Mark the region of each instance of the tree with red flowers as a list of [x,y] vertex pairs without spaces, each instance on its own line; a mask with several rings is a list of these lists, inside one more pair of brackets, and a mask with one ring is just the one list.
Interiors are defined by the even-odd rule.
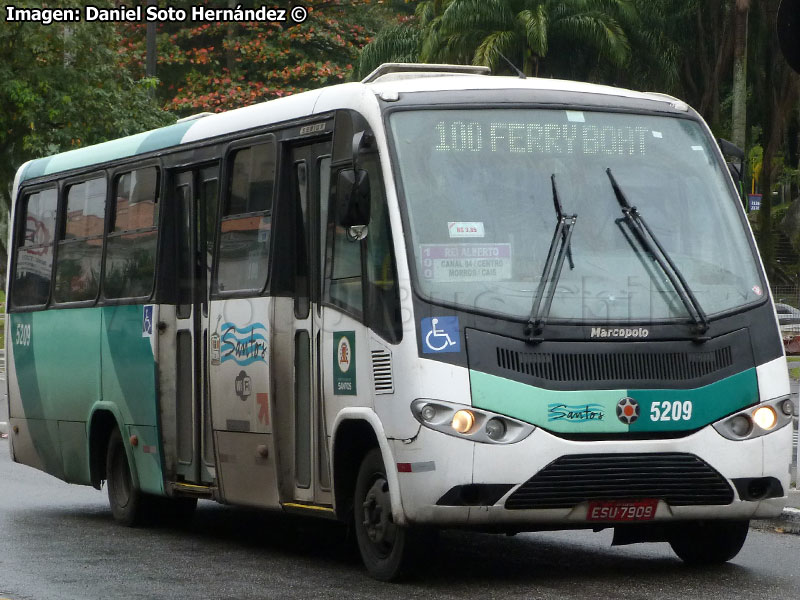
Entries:
[[[166,109],[184,115],[205,111],[217,112],[349,80],[360,50],[370,39],[370,33],[382,23],[388,8],[369,1],[311,0],[304,5],[308,10],[308,17],[303,23],[231,22],[204,22],[158,23],[157,28],[159,99]],[[130,24],[123,27],[124,43],[119,58],[127,67],[143,71],[145,62],[145,24]],[[236,2],[223,4],[256,9],[261,3]],[[179,2],[172,5],[186,10],[190,19],[189,7],[198,2]],[[219,8],[221,3],[205,1],[209,7]]]

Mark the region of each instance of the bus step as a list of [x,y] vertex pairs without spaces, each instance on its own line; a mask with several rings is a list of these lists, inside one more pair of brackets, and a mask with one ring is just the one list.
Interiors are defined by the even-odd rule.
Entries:
[[334,509],[330,506],[309,504],[289,502],[286,502],[281,504],[285,511],[296,514],[311,515],[325,518],[336,519],[336,515]]
[[171,485],[173,491],[176,495],[200,498],[213,498],[215,488],[208,486],[199,485],[180,482],[173,482]]

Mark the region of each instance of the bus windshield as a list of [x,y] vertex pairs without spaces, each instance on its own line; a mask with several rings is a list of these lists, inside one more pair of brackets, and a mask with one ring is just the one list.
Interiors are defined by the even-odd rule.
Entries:
[[690,316],[680,293],[627,226],[606,170],[610,169],[629,202],[641,212],[707,315],[713,316],[763,299],[763,284],[747,231],[737,213],[737,200],[724,181],[727,176],[715,159],[712,141],[696,121],[681,118],[588,111],[541,109],[451,109],[395,112],[390,118],[416,265],[416,287],[422,295],[432,301],[482,313],[528,319],[558,218],[553,207],[553,175],[564,212],[579,215],[570,241],[570,256],[560,273],[548,318],[584,322],[684,320]]

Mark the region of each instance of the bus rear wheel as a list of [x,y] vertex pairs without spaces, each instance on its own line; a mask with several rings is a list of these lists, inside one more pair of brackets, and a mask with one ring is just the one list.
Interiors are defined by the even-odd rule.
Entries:
[[371,576],[379,581],[391,581],[399,578],[406,572],[411,553],[411,532],[407,528],[397,525],[392,518],[391,501],[385,466],[379,449],[375,448],[368,452],[362,462],[356,481],[354,500],[354,525],[358,546],[363,562]]
[[721,564],[730,560],[736,556],[744,545],[749,529],[749,521],[701,521],[678,524],[674,526],[669,535],[669,542],[674,552],[688,565],[704,566]]
[[125,448],[119,430],[114,429],[109,439],[106,458],[106,477],[108,498],[114,519],[118,522],[127,526],[137,525],[141,521],[143,510],[143,495],[135,486],[132,478]]

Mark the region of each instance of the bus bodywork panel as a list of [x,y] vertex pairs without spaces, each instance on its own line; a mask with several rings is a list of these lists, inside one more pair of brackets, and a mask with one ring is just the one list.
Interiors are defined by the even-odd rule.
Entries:
[[28,163],[21,168],[22,180],[32,179],[37,177],[135,155],[173,146],[180,144],[184,134],[195,122],[188,121],[155,130],[144,132],[123,138],[94,145],[35,160]]
[[212,422],[218,459],[220,496],[227,502],[252,506],[275,507],[278,502],[276,471],[278,454],[276,450],[273,425],[278,416],[274,408],[274,395],[271,391],[272,377],[271,351],[275,333],[273,327],[273,298],[254,298],[250,299],[235,299],[211,302],[209,309],[209,376]]
[[96,406],[113,405],[120,426],[135,425],[143,429],[138,435],[151,456],[140,461],[143,467],[139,476],[141,485],[149,491],[162,490],[158,445],[155,440],[156,422],[156,367],[152,337],[145,334],[143,326],[145,308],[139,305],[109,307],[15,313],[9,315],[10,331],[16,332],[8,344],[12,355],[9,365],[14,372],[8,381],[16,383],[9,388],[10,416],[21,433],[13,446],[15,459],[72,482],[90,484],[88,468],[88,422]]

